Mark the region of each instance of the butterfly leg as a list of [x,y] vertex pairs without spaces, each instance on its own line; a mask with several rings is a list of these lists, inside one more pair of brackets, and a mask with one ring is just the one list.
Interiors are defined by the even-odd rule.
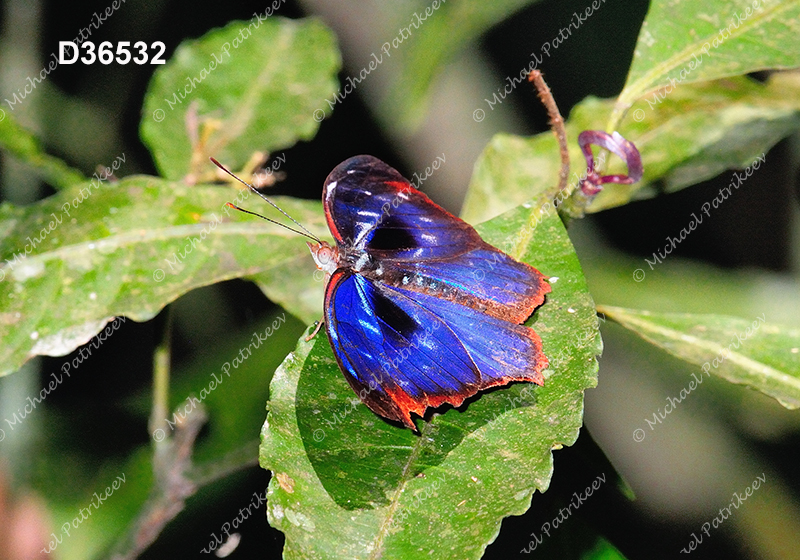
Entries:
[[316,326],[314,331],[307,337],[306,337],[305,341],[308,342],[314,338],[317,334],[322,326],[324,322],[322,319],[320,321],[316,321]]

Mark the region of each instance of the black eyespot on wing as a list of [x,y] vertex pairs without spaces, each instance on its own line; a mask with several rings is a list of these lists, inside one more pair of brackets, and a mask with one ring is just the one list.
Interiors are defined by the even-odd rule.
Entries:
[[380,227],[375,230],[367,244],[368,248],[375,251],[391,251],[412,249],[418,246],[418,242],[411,230],[404,228],[392,228],[390,223],[384,227]]
[[372,298],[372,307],[376,316],[392,329],[407,339],[411,339],[417,331],[421,329],[419,322],[406,313],[406,312],[389,299],[379,294],[379,292],[375,291]]

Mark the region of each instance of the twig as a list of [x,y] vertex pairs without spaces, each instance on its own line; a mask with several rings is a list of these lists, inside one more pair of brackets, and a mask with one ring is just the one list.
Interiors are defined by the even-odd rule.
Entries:
[[231,451],[221,458],[210,461],[200,464],[193,465],[188,477],[199,487],[201,487],[216,481],[245,468],[253,467],[258,465],[258,454],[259,440],[254,439],[240,447]]
[[549,116],[551,129],[558,143],[562,165],[559,174],[559,179],[558,188],[554,190],[553,196],[548,196],[548,199],[555,199],[558,194],[567,188],[567,184],[570,168],[569,154],[564,120],[560,113],[554,98],[549,88],[543,78],[540,70],[532,70],[527,79],[535,85],[539,97],[546,109]]
[[112,556],[113,560],[134,560],[155,541],[166,525],[184,509],[186,500],[197,491],[198,486],[186,477],[186,472],[191,468],[191,456],[195,439],[206,420],[206,415],[202,408],[198,406],[184,422],[176,427],[175,435],[160,444],[154,456],[154,484],[149,497],[133,526]]
[[154,437],[153,454],[153,487],[138,516],[127,532],[116,544],[110,557],[114,560],[134,560],[154,542],[166,526],[184,509],[187,499],[196,493],[199,488],[243,468],[257,464],[258,441],[252,441],[222,458],[197,465],[191,461],[196,439],[207,419],[203,406],[199,405],[188,414],[174,423],[174,435],[164,438],[164,421],[168,414],[170,367],[171,316],[168,316],[163,341],[154,354],[153,404],[149,424],[150,434],[161,433],[161,437]]
[[150,434],[161,433],[162,437],[153,437],[153,465],[154,483],[149,496],[140,514],[128,532],[117,544],[111,557],[115,560],[132,560],[139,556],[157,537],[166,525],[183,509],[186,499],[196,492],[197,486],[187,478],[186,474],[191,467],[191,456],[195,439],[206,420],[206,415],[201,406],[176,424],[174,437],[164,437],[162,426],[168,410],[171,351],[171,315],[169,311],[162,342],[154,355],[153,404],[148,426]]
[[[167,317],[162,342],[156,350],[154,357],[153,390],[153,400],[151,414],[148,424],[149,431],[152,435],[162,424],[168,413],[170,373],[171,352],[172,316],[170,308],[167,308]],[[160,442],[154,437],[155,450]]]

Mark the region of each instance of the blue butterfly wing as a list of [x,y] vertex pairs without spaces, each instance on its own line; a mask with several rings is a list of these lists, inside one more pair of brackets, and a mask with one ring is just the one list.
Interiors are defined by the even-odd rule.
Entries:
[[385,259],[381,260],[384,271],[382,277],[383,281],[394,286],[421,293],[433,294],[450,301],[476,309],[496,318],[515,323],[521,323],[531,315],[536,308],[544,302],[545,294],[552,290],[543,275],[525,263],[521,263],[491,246],[482,242],[479,246],[448,259],[416,261]]
[[448,403],[457,407],[467,398],[487,388],[515,381],[531,381],[542,384],[541,370],[547,365],[538,336],[532,329],[494,318],[479,311],[428,295],[408,290],[390,287],[342,269],[333,275],[326,291],[326,331],[340,367],[351,386],[365,404],[379,415],[401,422],[414,430],[411,413],[423,416],[426,409]]
[[433,203],[428,197],[416,189],[395,170],[380,160],[371,156],[357,156],[347,160],[335,168],[326,179],[323,191],[323,203],[329,228],[338,243],[359,251],[366,250],[377,258],[388,257],[416,260],[447,258],[463,251],[463,243],[483,242],[473,228]]
[[340,252],[339,268],[331,277],[326,292],[326,331],[343,373],[363,402],[376,413],[412,427],[411,412],[422,416],[427,408],[447,403],[456,406],[483,389],[516,381],[543,383],[542,371],[547,365],[539,336],[531,329],[520,325],[543,301],[550,287],[542,273],[484,242],[471,226],[435,204],[391,167],[371,156],[357,156],[338,165],[327,178],[322,198],[327,220]]

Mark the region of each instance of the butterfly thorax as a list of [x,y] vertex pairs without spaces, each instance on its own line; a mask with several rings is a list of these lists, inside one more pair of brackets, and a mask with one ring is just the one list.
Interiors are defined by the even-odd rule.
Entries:
[[315,243],[307,242],[313,258],[318,268],[331,276],[337,269],[346,268],[358,273],[371,273],[377,266],[373,258],[365,251],[348,250],[346,245],[333,246],[322,240],[319,244]]

